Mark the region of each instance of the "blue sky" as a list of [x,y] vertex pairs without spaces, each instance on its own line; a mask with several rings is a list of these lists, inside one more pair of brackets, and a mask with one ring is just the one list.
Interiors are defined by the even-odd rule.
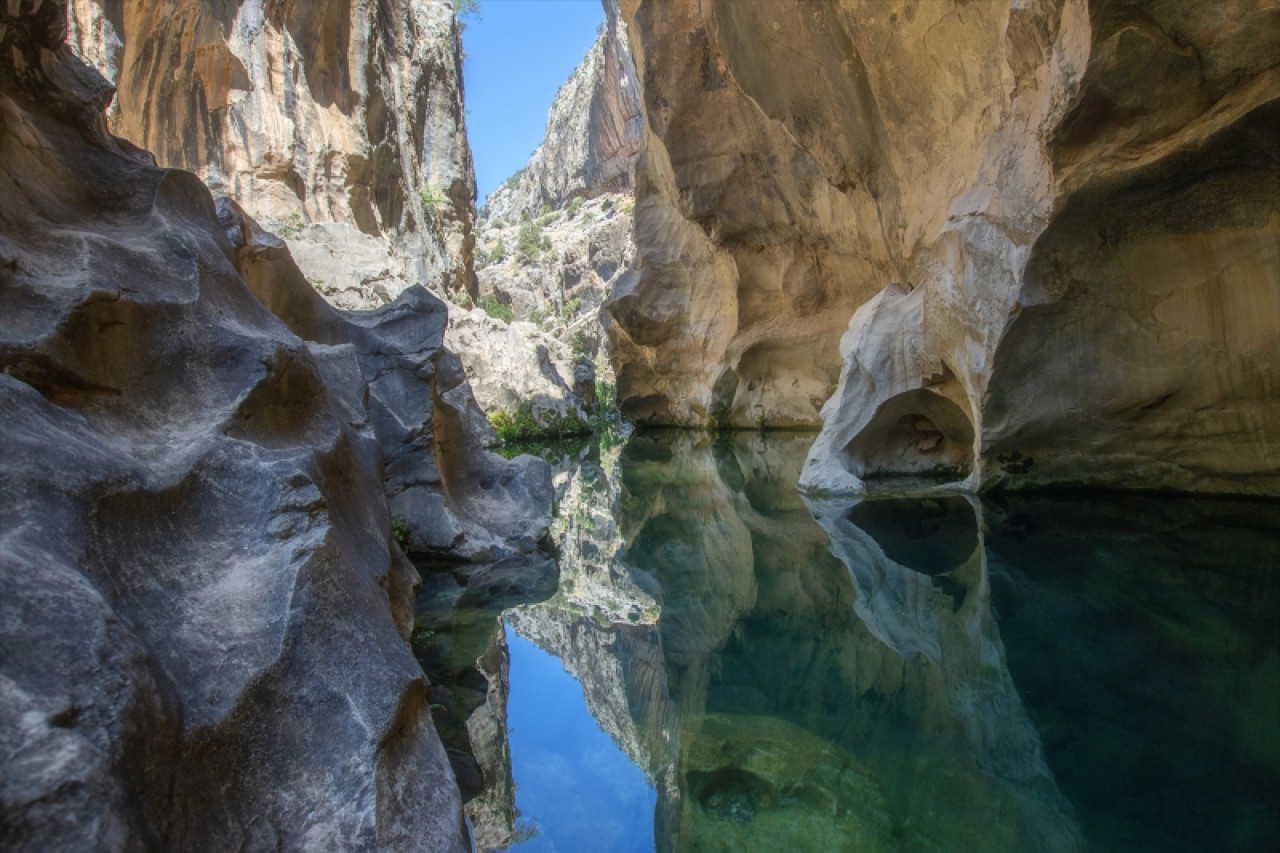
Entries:
[[479,17],[467,17],[463,40],[467,57],[464,66],[468,132],[474,158],[479,202],[525,163],[542,139],[548,110],[561,84],[567,80],[596,38],[597,28],[605,21],[601,0],[479,0]]

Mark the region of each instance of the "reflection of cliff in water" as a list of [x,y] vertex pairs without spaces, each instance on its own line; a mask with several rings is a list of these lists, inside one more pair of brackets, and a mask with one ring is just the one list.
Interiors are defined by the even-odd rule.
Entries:
[[[918,518],[905,505],[897,515],[838,512],[818,525],[794,487],[810,436],[794,436],[663,434],[635,436],[623,451],[609,489],[617,527],[594,553],[609,553],[635,586],[643,613],[652,601],[661,609],[655,624],[608,616],[604,608],[558,607],[555,599],[509,616],[518,631],[559,656],[580,681],[595,717],[659,786],[657,834],[660,849],[889,849],[933,845],[951,849],[1071,849],[1081,846],[1069,807],[1058,794],[1006,669],[990,610],[974,509],[966,502],[936,502]],[[854,519],[890,538],[907,514],[908,539],[887,549],[926,574],[892,562]],[[579,569],[562,559],[562,581],[576,587]],[[832,552],[859,562],[853,573]]]
[[542,555],[527,555],[486,564],[421,564],[423,583],[415,607],[414,652],[431,682],[432,715],[460,788],[476,851],[504,850],[511,842],[516,819],[515,791],[508,738],[507,704],[510,674],[509,654],[499,616],[506,608],[547,598],[556,586],[556,565]]
[[1280,740],[1275,715],[1280,703],[1280,504],[1131,497],[1025,497],[986,504],[964,496],[834,502],[804,498],[794,489],[808,436],[637,434],[621,451],[580,457],[558,480],[561,586],[553,598],[508,614],[515,630],[557,656],[578,679],[593,717],[657,787],[656,840],[660,850],[1010,850],[1267,849],[1280,834]]

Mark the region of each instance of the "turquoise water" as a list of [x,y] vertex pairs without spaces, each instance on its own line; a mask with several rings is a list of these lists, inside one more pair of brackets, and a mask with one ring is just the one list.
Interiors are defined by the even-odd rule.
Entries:
[[794,488],[809,437],[672,435],[639,436],[603,457],[586,449],[559,462],[558,492],[559,589],[546,600],[506,610],[501,637],[510,655],[506,704],[513,805],[486,836],[517,850],[799,851],[804,850],[1279,850],[1280,846],[1280,505],[1247,501],[1057,495],[983,502],[963,497],[866,502],[806,501]]

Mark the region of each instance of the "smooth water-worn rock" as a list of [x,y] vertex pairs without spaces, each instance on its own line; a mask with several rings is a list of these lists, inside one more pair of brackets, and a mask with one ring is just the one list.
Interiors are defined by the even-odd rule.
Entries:
[[[547,468],[532,460],[507,464],[478,452],[484,426],[456,359],[440,348],[445,309],[419,289],[379,312],[343,315],[321,302],[279,244],[230,204],[219,208],[194,174],[156,167],[150,155],[107,133],[103,113],[113,89],[64,46],[67,3],[22,1],[0,10],[0,428],[6,450],[0,476],[7,499],[0,511],[0,719],[0,839],[13,849],[465,849],[458,791],[432,723],[426,682],[408,647],[417,574],[391,538],[393,513],[410,519],[415,538],[467,557],[532,548],[549,503]],[[450,535],[432,541],[436,524]]]
[[344,0],[322,3],[286,3],[275,0],[149,2],[145,0],[76,0],[71,4],[72,44],[120,87],[111,115],[111,130],[154,152],[161,166],[189,169],[289,241],[307,278],[342,308],[367,308],[388,302],[409,286],[420,284],[440,293],[472,289],[471,256],[475,189],[462,100],[460,29],[450,0]]
[[361,376],[346,390],[353,395],[361,392],[382,451],[386,492],[394,515],[403,522],[408,550],[482,562],[514,553],[533,552],[550,523],[551,483],[546,462],[526,455],[510,461],[487,449],[494,441],[493,432],[474,398],[458,357],[443,347],[447,316],[446,305],[420,288],[410,288],[389,305],[365,312],[339,312],[310,288],[280,240],[264,231],[228,199],[219,201],[219,216],[237,250],[236,265],[258,299],[284,321],[301,339],[329,346],[349,344],[355,348]]
[[809,489],[858,493],[874,480],[908,476],[976,488],[1064,483],[1262,493],[1280,492],[1280,398],[1273,392],[1280,368],[1277,116],[1280,10],[1261,0],[1215,4],[1170,0],[1149,4],[1075,0],[1016,3],[994,0],[956,4],[847,0],[797,11],[778,3],[622,1],[643,89],[645,137],[637,175],[637,276],[616,291],[608,309],[622,412],[647,423],[752,424],[825,424],[802,480]]

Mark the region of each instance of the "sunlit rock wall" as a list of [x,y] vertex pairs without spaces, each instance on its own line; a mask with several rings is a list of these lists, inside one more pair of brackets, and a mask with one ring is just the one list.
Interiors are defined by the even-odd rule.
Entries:
[[[558,93],[548,115],[544,138],[524,168],[491,194],[481,209],[476,229],[476,269],[480,299],[505,305],[518,320],[535,322],[557,342],[549,345],[554,354],[591,362],[606,381],[611,379],[598,310],[611,291],[626,275],[634,254],[631,239],[634,160],[640,144],[642,122],[638,87],[625,26],[613,2],[605,2],[606,20],[594,45]],[[483,355],[476,350],[462,350],[463,358],[479,372]],[[541,403],[532,399],[535,413]]]
[[543,208],[558,209],[566,206],[573,198],[612,192],[630,192],[634,186],[632,165],[639,147],[642,116],[634,65],[625,22],[619,17],[616,2],[605,0],[606,19],[599,36],[571,77],[562,85],[549,112],[543,141],[531,156],[528,165],[489,196],[482,215],[487,218],[517,220],[523,215],[537,216]]
[[608,307],[622,411],[643,422],[727,425],[818,425],[825,426],[803,478],[809,488],[857,492],[870,480],[907,475],[977,487],[1058,482],[1251,492],[1280,491],[1277,307],[1280,303],[1277,113],[1280,10],[1261,0],[1208,4],[1177,0],[1143,3],[1072,0],[884,3],[861,0],[803,4],[624,1],[645,107],[645,140],[637,171],[638,276]]
[[311,283],[342,308],[368,307],[388,302],[410,285],[421,284],[439,292],[470,289],[475,190],[462,101],[460,32],[450,0],[345,0],[323,3],[291,3],[275,0],[151,2],[147,0],[76,0],[71,4],[73,41],[81,54],[117,83],[120,92],[111,114],[112,131],[154,152],[160,165],[194,170],[214,190],[234,197],[252,216],[287,239]]

